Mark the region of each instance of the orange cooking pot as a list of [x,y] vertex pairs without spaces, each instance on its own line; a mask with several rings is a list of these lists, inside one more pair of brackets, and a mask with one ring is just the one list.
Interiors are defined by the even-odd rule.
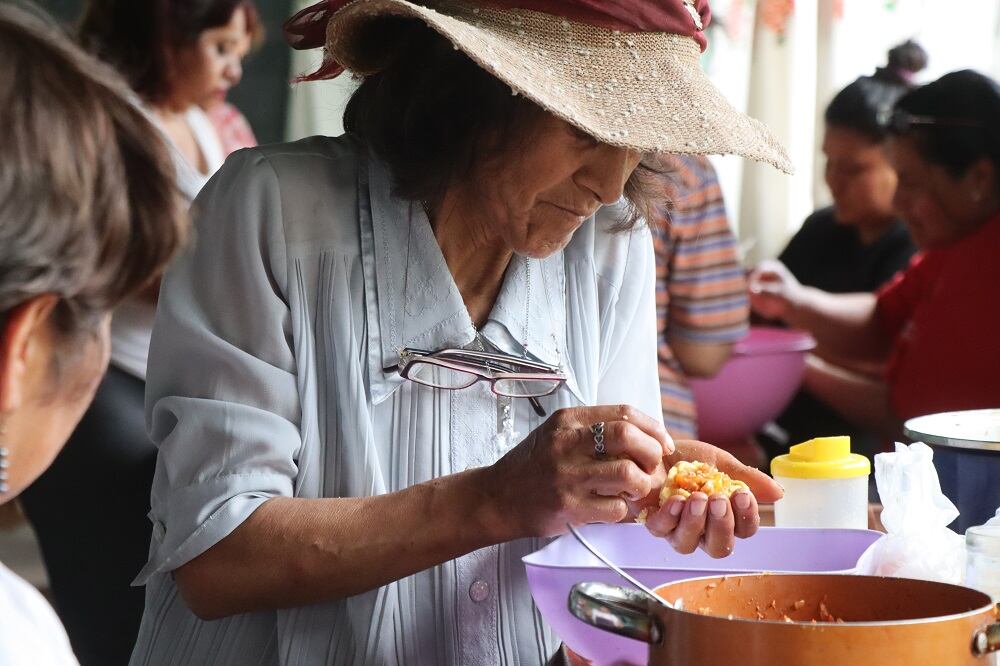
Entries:
[[647,599],[642,593],[600,583],[579,583],[573,588],[568,602],[574,616],[596,627],[650,643],[648,663],[652,666],[703,664],[737,664],[749,666],[829,666],[842,664],[852,666],[922,665],[935,666],[988,666],[991,653],[1000,650],[1000,615],[988,595],[969,588],[919,580],[843,575],[789,574],[755,574],[682,580],[656,587],[656,594],[674,604],[682,599],[682,609],[668,608]]

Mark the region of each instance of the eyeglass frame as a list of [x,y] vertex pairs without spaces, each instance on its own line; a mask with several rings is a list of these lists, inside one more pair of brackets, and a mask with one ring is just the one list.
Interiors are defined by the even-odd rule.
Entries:
[[987,129],[986,125],[976,120],[965,118],[954,118],[923,115],[915,115],[901,109],[886,108],[879,111],[876,118],[878,125],[894,134],[901,135],[908,133],[914,126],[964,127],[969,128]]
[[504,353],[456,348],[450,348],[432,352],[414,349],[407,349],[412,353],[420,353],[431,356],[483,359],[481,365],[490,368],[490,362],[511,366],[520,366],[530,368],[544,373],[564,376],[561,367],[542,362]]
[[[545,417],[547,413],[536,398],[552,394],[564,385],[567,379],[566,375],[556,366],[511,355],[481,351],[460,349],[445,349],[434,352],[412,348],[404,348],[400,350],[400,359],[397,370],[400,376],[420,385],[448,390],[461,390],[481,381],[488,381],[492,392],[499,396],[514,398],[526,398],[538,417]],[[475,379],[465,386],[454,388],[435,386],[410,376],[410,370],[416,361],[425,362],[472,375]],[[496,390],[496,382],[502,380],[514,381],[521,380],[539,381],[546,380],[555,382],[550,391],[529,396],[513,396]],[[538,370],[534,372],[524,372],[496,371],[489,362],[511,366],[518,365]],[[482,358],[482,362],[462,362],[461,358]]]

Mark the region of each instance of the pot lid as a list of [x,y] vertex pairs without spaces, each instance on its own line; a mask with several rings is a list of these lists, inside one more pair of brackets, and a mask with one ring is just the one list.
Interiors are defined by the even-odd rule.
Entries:
[[1000,452],[1000,409],[982,409],[977,410],[948,412],[917,417],[907,420],[904,425],[904,433],[915,441],[922,441],[931,445]]

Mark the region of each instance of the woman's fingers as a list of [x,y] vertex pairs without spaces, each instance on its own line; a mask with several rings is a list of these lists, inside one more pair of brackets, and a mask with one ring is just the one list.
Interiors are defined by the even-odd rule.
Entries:
[[673,496],[657,509],[649,509],[646,521],[646,527],[653,535],[663,538],[669,538],[678,525],[686,503],[685,497]]
[[711,557],[718,558],[728,556],[733,550],[735,538],[734,529],[734,516],[729,498],[724,495],[715,494],[708,498],[708,506],[706,526],[703,538],[703,548]]
[[661,456],[669,455],[674,452],[674,443],[660,420],[654,418],[635,408],[628,405],[605,405],[603,406],[571,408],[559,411],[552,416],[558,420],[561,427],[570,427],[588,429],[594,424],[604,422],[606,430],[611,423],[618,422],[626,422],[639,429],[658,443],[661,449]]
[[[708,521],[704,541],[707,550],[715,556],[725,556],[732,550],[733,538],[747,538],[754,535],[759,528],[759,511],[757,503],[752,493],[743,490],[735,492],[727,502],[722,495],[715,496],[710,500]],[[646,526],[654,536],[669,538],[680,523],[686,500],[678,495],[668,499],[661,508],[649,510]],[[723,502],[728,505],[725,511],[721,510]]]
[[743,490],[735,492],[730,499],[731,508],[734,515],[735,526],[734,533],[737,538],[747,538],[754,535],[758,530],[760,521],[758,504],[753,494]]
[[704,493],[695,492],[685,502],[677,525],[667,538],[676,551],[683,554],[689,554],[695,551],[701,542],[708,516],[708,498]]
[[[727,453],[726,458],[720,460],[716,466],[732,478],[746,483],[756,500],[771,503],[783,498],[783,489],[771,477],[757,469],[740,463],[736,458]],[[757,502],[753,501],[753,508],[756,512]]]
[[576,524],[597,523],[616,523],[620,522],[626,518],[628,511],[626,503],[623,499],[615,497],[602,497],[594,496],[587,502],[586,519]]
[[607,497],[621,497],[634,502],[646,497],[652,490],[652,478],[629,459],[612,460],[595,462],[590,466],[590,475],[584,487],[595,495]]
[[750,279],[751,283],[756,280],[769,281],[787,281],[794,278],[791,273],[781,261],[769,259],[760,262],[751,272]]
[[[542,496],[537,505],[546,507],[534,520],[543,524],[543,533],[564,522],[611,522],[625,519],[631,506],[633,514],[648,508],[647,527],[653,534],[667,538],[678,552],[691,553],[701,544],[710,555],[720,557],[732,552],[734,539],[752,536],[759,527],[757,499],[771,502],[782,497],[782,490],[770,477],[739,462],[735,457],[706,443],[694,441],[673,442],[659,421],[627,405],[569,408],[557,412],[505,459],[521,469],[512,475],[536,477],[536,482],[523,484],[526,491]],[[748,484],[753,493],[739,492],[730,499],[694,493],[689,499],[671,498],[657,509],[657,497],[664,480],[666,467],[680,460],[701,460]],[[603,422],[603,452],[596,451],[596,436],[591,426]]]
[[[665,478],[663,456],[674,449],[673,442],[660,421],[626,405],[571,408],[559,410],[493,466],[506,505],[517,515],[527,534],[542,535],[561,533],[566,523],[618,522],[628,517],[629,503],[644,499],[655,493]],[[601,433],[595,433],[591,426],[603,423]]]
[[[636,426],[627,421],[605,422],[604,441],[607,456],[612,458],[621,457],[626,457],[632,460],[647,473],[651,473],[662,465],[663,456],[661,443]],[[593,442],[593,434],[588,430],[583,432],[584,439]]]
[[782,263],[775,261],[765,261],[758,265],[751,273],[749,279],[749,289],[751,305],[754,311],[770,319],[784,319],[792,305],[794,295],[798,293],[799,283]]
[[756,313],[768,319],[777,320],[783,319],[786,315],[790,307],[787,300],[779,293],[767,290],[767,288],[759,286],[752,289],[750,295],[750,302],[752,310]]
[[708,497],[701,493],[695,493],[686,500],[679,496],[670,497],[659,509],[647,516],[646,527],[655,536],[666,538],[679,553],[690,554],[700,545],[711,556],[717,558],[728,556],[734,550],[735,538],[747,538],[756,532],[759,522],[756,505],[750,492],[740,491],[730,499],[718,494]]

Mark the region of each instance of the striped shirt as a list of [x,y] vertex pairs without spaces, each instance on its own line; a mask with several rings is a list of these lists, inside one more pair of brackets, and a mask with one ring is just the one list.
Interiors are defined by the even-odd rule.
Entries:
[[662,207],[652,227],[657,266],[657,319],[659,370],[663,416],[671,435],[680,438],[695,437],[697,433],[695,404],[687,380],[668,343],[668,335],[698,343],[735,343],[747,333],[749,314],[747,286],[736,239],[729,227],[719,182],[710,162],[705,157],[676,155],[665,158],[668,171],[662,178],[662,184],[674,208]]

